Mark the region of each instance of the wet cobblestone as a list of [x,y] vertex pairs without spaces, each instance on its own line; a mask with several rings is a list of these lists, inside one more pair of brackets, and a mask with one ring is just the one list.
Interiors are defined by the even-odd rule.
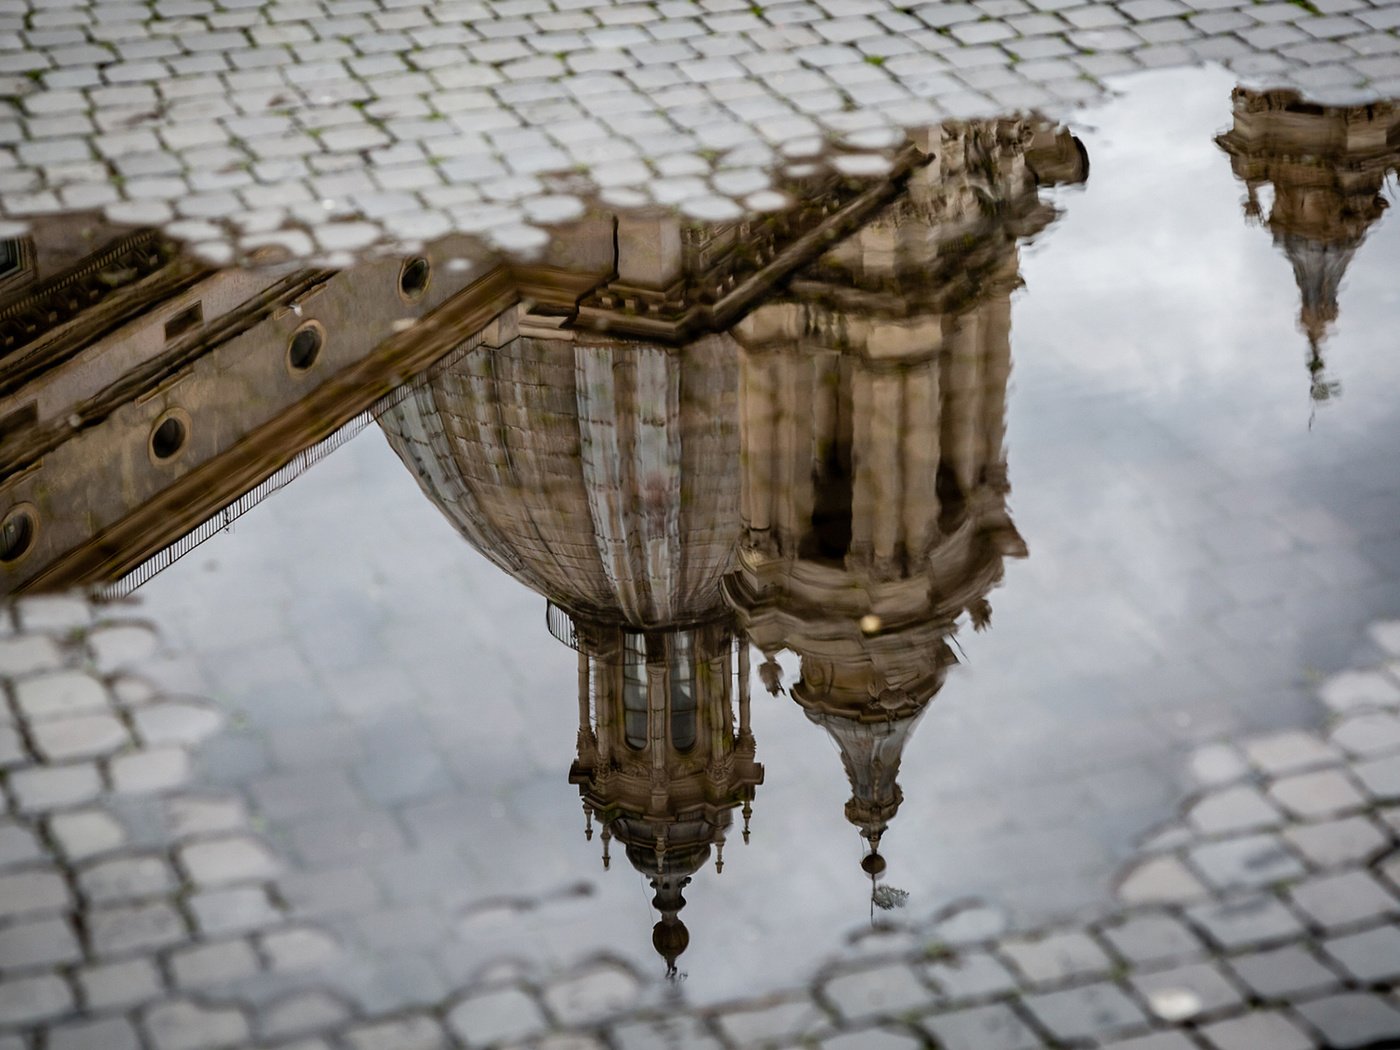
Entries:
[[225,6],[202,3],[151,6],[99,0],[57,8],[27,0],[0,14],[0,215],[20,223],[52,212],[102,209],[112,221],[163,226],[215,262],[258,249],[338,258],[379,244],[398,248],[453,231],[480,235],[497,248],[526,252],[544,243],[535,226],[572,218],[596,192],[613,205],[670,204],[698,218],[723,219],[770,204],[766,173],[809,158],[827,139],[859,152],[882,131],[1024,107],[1060,115],[1103,90],[1102,79],[1136,70],[1221,61],[1243,77],[1304,89],[1320,103],[1400,95],[1400,6],[1384,0],[1331,5],[1250,3],[1245,0],[1123,0],[1119,3],[901,4],[882,0],[742,4],[741,0],[664,0],[648,3],[458,0],[432,4],[337,0]]
[[[288,922],[268,895],[279,870],[275,849],[251,833],[256,814],[219,797],[177,797],[144,803],[171,811],[171,837],[155,852],[129,852],[112,816],[102,810],[49,812],[61,799],[9,818],[0,888],[0,1025],[23,1045],[200,1050],[228,1047],[530,1047],[541,1050],[668,1045],[713,1048],[891,1046],[1031,1050],[1048,1045],[1117,1047],[1135,1050],[1361,1047],[1399,1038],[1400,887],[1392,880],[1400,846],[1393,813],[1373,799],[1344,821],[1293,807],[1280,818],[1283,835],[1365,821],[1368,848],[1304,853],[1287,872],[1243,893],[1223,884],[1198,903],[1142,906],[1132,878],[1120,883],[1119,900],[1087,927],[1006,933],[994,907],[973,902],[872,939],[870,949],[838,961],[812,985],[757,1000],[688,1006],[682,988],[653,985],[621,961],[603,960],[553,973],[497,966],[412,1013],[381,1017],[351,1000],[326,967],[342,953],[333,936],[309,924]],[[1203,828],[1198,804],[1186,800],[1176,823],[1152,834],[1178,880],[1200,864],[1202,842],[1249,844],[1260,838],[1248,823]],[[80,635],[65,627],[66,689],[128,721],[138,712],[100,677],[73,691],[87,654]],[[1326,749],[1326,731],[1290,733],[1288,755],[1326,757],[1327,771],[1350,776],[1359,764],[1391,756],[1385,746],[1366,747],[1366,759]],[[1265,795],[1299,774],[1297,761],[1256,761],[1247,783]],[[1280,753],[1276,736],[1240,741],[1245,754]],[[269,967],[285,982],[249,994]],[[14,714],[27,735],[35,713],[15,703]],[[5,669],[4,684],[13,698],[24,680]],[[55,761],[39,751],[30,772]],[[135,755],[143,745],[128,737],[122,746]],[[1389,623],[1377,631],[1396,649]],[[1393,714],[1381,706],[1360,719]]]

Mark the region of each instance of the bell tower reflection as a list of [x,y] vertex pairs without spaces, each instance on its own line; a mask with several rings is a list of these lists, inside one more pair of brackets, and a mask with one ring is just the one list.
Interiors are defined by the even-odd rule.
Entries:
[[[1233,93],[1233,126],[1215,139],[1220,148],[1230,156],[1232,171],[1248,190],[1244,210],[1247,219],[1265,226],[1292,266],[1301,297],[1299,324],[1308,341],[1312,400],[1325,401],[1337,393],[1339,384],[1327,378],[1321,346],[1338,315],[1338,295],[1348,266],[1388,203],[1380,193],[1388,176],[1400,167],[1400,107],[1391,101],[1351,106],[1324,106],[1309,102],[1293,90],[1260,91],[1237,86]],[[1267,203],[1260,197],[1267,189],[1273,198]]]
[[1039,197],[1039,187],[1087,178],[1087,155],[1070,133],[1030,118],[951,124],[930,131],[920,144],[929,161],[912,175],[905,194],[792,281],[789,291],[754,310],[733,331],[739,342],[743,533],[735,572],[725,579],[726,596],[751,640],[767,657],[759,675],[773,693],[782,689],[775,653],[792,649],[801,662],[790,696],[838,745],[852,792],[844,813],[869,846],[862,867],[873,878],[885,869],[880,844],[904,797],[897,780],[904,746],[956,658],[949,643],[964,615],[980,630],[991,621],[987,594],[1002,577],[1004,559],[1026,556],[1026,548],[1007,511],[1008,478],[1003,442],[1010,361],[1010,295],[1020,284],[1017,243],[1048,226],[1056,211]]

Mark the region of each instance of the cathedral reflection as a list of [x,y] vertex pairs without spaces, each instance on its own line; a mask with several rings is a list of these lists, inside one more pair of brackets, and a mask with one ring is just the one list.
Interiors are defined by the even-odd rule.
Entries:
[[[1232,94],[1234,125],[1215,140],[1230,157],[1233,172],[1248,190],[1244,210],[1247,220],[1263,224],[1291,264],[1301,296],[1299,326],[1309,342],[1310,397],[1321,402],[1337,394],[1340,385],[1327,377],[1321,346],[1338,315],[1338,298],[1342,282],[1355,254],[1388,205],[1381,192],[1390,174],[1400,171],[1400,106],[1392,101],[1350,106],[1325,106],[1311,103],[1292,90],[1259,91],[1239,86]],[[1267,204],[1260,196],[1265,189],[1272,194]]]
[[903,798],[897,779],[905,742],[956,659],[950,641],[964,619],[983,629],[1005,559],[1027,553],[1010,516],[1003,437],[1010,366],[1010,297],[1020,283],[1018,247],[1056,217],[1041,188],[1087,178],[1087,155],[1070,133],[1031,117],[949,124],[924,134],[903,156],[909,170],[877,190],[832,186],[808,199],[808,222],[826,222],[825,241],[740,310],[724,306],[746,261],[752,275],[812,230],[743,224],[685,231],[668,218],[619,222],[617,276],[582,299],[577,311],[513,308],[379,421],[427,496],[480,552],[547,599],[549,631],[578,651],[578,745],[569,780],[580,788],[589,839],[598,823],[605,867],[618,847],[653,887],[654,945],[672,973],[690,938],[680,917],[686,884],[712,858],[720,871],[735,809],[743,811],[745,842],[754,794],[763,777],[749,718],[749,644],[765,655],[758,675],[774,694],[783,691],[776,655],[795,652],[801,669],[790,696],[838,744],[852,793],[845,812],[870,848],[862,867],[874,879],[886,866],[878,847]]

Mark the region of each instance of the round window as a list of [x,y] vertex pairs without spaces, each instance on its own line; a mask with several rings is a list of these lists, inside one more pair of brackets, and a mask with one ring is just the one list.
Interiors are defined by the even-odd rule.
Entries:
[[22,506],[12,509],[0,522],[0,563],[10,563],[16,561],[29,551],[32,545],[36,531],[35,516],[30,508]]
[[172,414],[167,416],[153,428],[150,439],[150,451],[156,460],[167,460],[173,457],[184,447],[188,434],[187,426],[183,420],[176,415]]
[[406,261],[401,270],[399,280],[399,291],[404,298],[410,301],[417,301],[427,292],[431,278],[431,263],[424,257],[415,257]]
[[307,321],[295,331],[288,345],[288,363],[293,371],[300,372],[308,370],[315,364],[323,347],[325,338],[323,327],[317,321]]

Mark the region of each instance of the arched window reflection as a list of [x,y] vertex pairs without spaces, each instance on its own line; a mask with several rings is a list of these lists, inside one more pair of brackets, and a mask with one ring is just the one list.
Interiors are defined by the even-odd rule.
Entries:
[[676,750],[687,751],[694,746],[696,739],[696,699],[692,653],[691,636],[686,633],[679,633],[671,637],[669,674],[670,688],[670,721],[671,743]]
[[643,635],[628,633],[624,639],[623,682],[624,732],[627,745],[634,749],[640,749],[646,746],[648,735],[648,712],[646,658],[646,641]]

